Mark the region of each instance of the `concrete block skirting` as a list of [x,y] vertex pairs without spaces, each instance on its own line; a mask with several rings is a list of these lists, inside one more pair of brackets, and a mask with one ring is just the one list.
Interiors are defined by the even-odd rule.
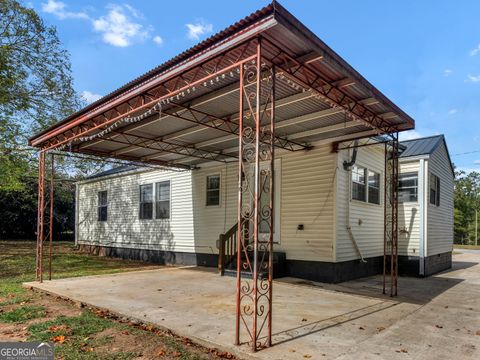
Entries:
[[429,276],[448,269],[452,268],[452,252],[448,252],[446,253],[438,254],[430,256],[425,259],[425,276]]
[[299,260],[287,260],[287,266],[286,273],[290,276],[314,281],[330,283],[337,283],[350,280],[382,273],[383,271],[383,256],[379,256],[377,257],[367,258],[365,263],[359,260],[355,260],[336,263],[328,262],[307,261]]
[[[424,259],[425,267],[425,276],[430,276],[442,271],[452,268],[452,255],[451,251],[446,253],[438,254],[429,256]],[[419,276],[419,268],[420,264],[419,257],[413,256],[399,256],[399,272],[401,275],[414,276]]]
[[102,256],[114,257],[131,260],[137,260],[164,265],[186,265],[214,267],[218,266],[218,254],[195,253],[179,252],[149,249],[127,248],[92,245],[81,244],[79,247],[81,251],[91,254]]

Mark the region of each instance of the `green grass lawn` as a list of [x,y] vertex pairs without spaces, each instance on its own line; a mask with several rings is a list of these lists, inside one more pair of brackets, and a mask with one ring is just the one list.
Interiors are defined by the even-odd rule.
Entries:
[[[0,341],[18,340],[23,341],[55,341],[56,358],[65,359],[134,359],[138,358],[185,359],[204,359],[233,358],[230,354],[224,354],[195,345],[187,339],[177,337],[167,332],[156,329],[152,326],[116,321],[101,311],[93,309],[81,309],[68,302],[23,288],[21,283],[35,280],[35,243],[26,241],[0,241]],[[95,275],[144,269],[155,267],[146,263],[86,255],[77,251],[72,243],[55,243],[53,261],[53,279],[90,275]],[[45,257],[43,269],[48,270],[48,261]],[[44,271],[44,279],[48,278],[48,271]]]

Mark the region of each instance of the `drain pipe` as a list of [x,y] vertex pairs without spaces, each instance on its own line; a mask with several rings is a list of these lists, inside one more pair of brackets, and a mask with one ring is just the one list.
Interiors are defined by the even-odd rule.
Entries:
[[[358,147],[358,140],[355,140],[354,145],[352,156],[350,161],[344,161],[343,166],[344,170],[348,172],[348,181],[347,179],[348,186],[348,190],[346,199],[347,203],[346,216],[346,229],[353,244],[355,248],[361,259],[359,260],[363,263],[368,262],[364,258],[359,247],[357,242],[354,236],[350,223],[350,205],[351,183],[351,170],[352,166],[356,163],[357,154],[358,150],[357,145]],[[350,156],[350,150],[349,153]]]

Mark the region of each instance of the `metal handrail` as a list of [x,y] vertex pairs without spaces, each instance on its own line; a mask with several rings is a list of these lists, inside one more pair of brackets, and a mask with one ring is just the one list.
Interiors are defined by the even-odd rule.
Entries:
[[228,231],[221,235],[220,233],[217,246],[219,250],[218,265],[218,269],[221,276],[224,276],[225,267],[229,265],[236,257],[237,249],[238,225],[237,221]]

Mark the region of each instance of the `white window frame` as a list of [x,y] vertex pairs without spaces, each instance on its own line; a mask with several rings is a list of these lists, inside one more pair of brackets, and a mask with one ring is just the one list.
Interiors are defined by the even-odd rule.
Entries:
[[[159,181],[155,182],[154,191],[154,205],[155,203],[154,210],[154,218],[155,220],[159,220],[168,221],[172,219],[172,184],[170,180],[161,180],[163,181]],[[157,200],[157,184],[161,184],[163,183],[168,183],[169,187],[169,200],[168,198],[169,206],[169,214],[168,218],[158,218],[157,215],[157,202],[159,202],[159,200]],[[163,200],[161,201],[165,201],[167,200]]]
[[401,190],[400,183],[400,178],[403,176],[416,176],[417,181],[417,185],[415,186],[408,186],[404,188],[406,189],[416,188],[416,200],[410,200],[406,201],[402,200],[399,195],[399,203],[418,203],[419,201],[419,197],[421,196],[419,191],[420,179],[419,172],[417,171],[407,171],[409,172],[400,173],[399,176],[399,181],[398,190],[399,194]]
[[[375,206],[380,206],[382,203],[382,193],[383,183],[382,179],[383,177],[383,173],[373,169],[361,164],[352,165],[360,167],[364,169],[364,177],[365,195],[364,199],[359,199],[353,198],[353,182],[354,184],[353,175],[353,166],[350,172],[350,178],[347,180],[350,181],[350,201],[359,202],[357,203],[367,204]],[[379,202],[377,203],[369,201],[369,190],[368,177],[370,171],[379,176]]]
[[[155,219],[155,215],[154,211],[155,205],[155,188],[154,183],[147,183],[143,184],[139,184],[138,186],[139,196],[139,204],[138,219],[141,221],[146,221]],[[142,202],[142,186],[149,186],[149,184],[152,188],[152,202],[151,200],[152,206],[152,216],[151,218],[147,218],[141,217],[142,205],[144,203],[148,203],[146,202]]]
[[[212,173],[214,174],[210,174],[206,175],[205,180],[205,206],[209,208],[213,207],[221,207],[222,201],[222,178],[221,173]],[[219,179],[219,186],[218,190],[219,194],[219,199],[218,204],[208,204],[208,192],[213,190],[208,188],[208,179],[211,177],[218,177]]]
[[[108,190],[101,190],[97,192],[97,221],[100,222],[107,222],[108,220]],[[100,209],[102,208],[106,208],[106,217],[104,220],[100,219]],[[100,193],[106,193],[106,202],[105,204],[101,204],[100,201]]]

